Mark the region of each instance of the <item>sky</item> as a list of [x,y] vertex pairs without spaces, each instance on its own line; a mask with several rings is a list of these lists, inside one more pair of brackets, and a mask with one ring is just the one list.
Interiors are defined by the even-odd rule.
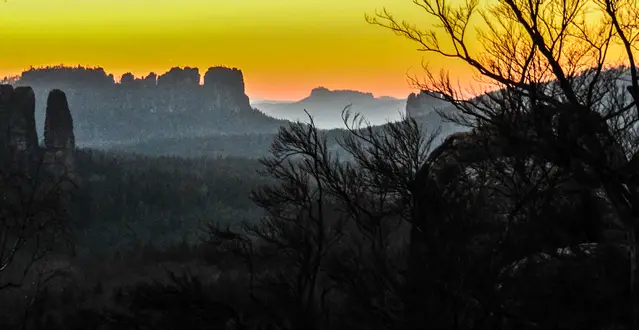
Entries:
[[0,3],[0,77],[18,74],[31,66],[64,65],[99,66],[118,77],[127,72],[142,77],[150,72],[163,73],[175,66],[199,67],[202,75],[208,67],[220,65],[239,68],[243,71],[247,94],[252,98],[279,100],[298,100],[308,95],[311,89],[320,86],[332,89],[350,89],[403,98],[414,91],[406,77],[422,74],[421,60],[427,60],[434,69],[443,68],[451,71],[451,76],[464,80],[469,80],[468,68],[451,61],[417,51],[418,45],[384,28],[367,23],[363,17],[385,7],[398,17],[425,26],[432,24],[424,13],[410,0],[138,0],[8,0]]

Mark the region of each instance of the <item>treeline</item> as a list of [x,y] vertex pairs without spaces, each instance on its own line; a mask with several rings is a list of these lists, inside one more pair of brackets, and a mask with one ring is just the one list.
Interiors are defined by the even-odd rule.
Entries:
[[[276,134],[225,134],[223,135],[209,135],[193,137],[159,138],[144,141],[125,143],[112,145],[107,149],[115,151],[119,150],[153,156],[171,156],[192,158],[209,157],[236,157],[254,159],[258,159],[266,156],[270,154],[270,148],[272,143],[276,137]],[[337,138],[344,136],[346,131],[335,129],[328,131],[322,131],[321,134],[327,138],[328,144],[333,151],[343,154],[343,149],[337,144]]]
[[[256,159],[270,155],[270,146],[276,137],[275,133],[255,134],[209,134],[195,137],[191,136],[164,138],[153,138],[145,140],[115,143],[102,148],[114,151],[118,150],[155,156],[172,156],[193,158],[204,157],[236,157]],[[442,138],[452,133],[466,130],[465,128],[445,122],[437,113],[432,113],[426,116],[420,116],[414,119],[423,131],[439,131]],[[329,149],[346,158],[350,157],[339,144],[338,140],[349,134],[346,129],[332,129],[330,130],[320,130],[320,134],[326,138]],[[357,124],[358,119],[350,115],[344,122],[349,125]],[[373,126],[373,130],[380,135],[384,133],[384,125]],[[441,138],[436,140],[437,144],[441,142]],[[303,122],[308,122],[308,118]]]
[[155,138],[138,142],[134,142],[115,144],[108,147],[108,150],[123,150],[151,156],[171,156],[192,158],[207,157],[238,157],[256,159],[268,155],[270,145],[274,139],[275,134],[216,134],[193,137]]

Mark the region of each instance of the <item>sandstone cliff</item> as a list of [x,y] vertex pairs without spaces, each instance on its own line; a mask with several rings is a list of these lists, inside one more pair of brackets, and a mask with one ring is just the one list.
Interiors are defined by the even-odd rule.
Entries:
[[73,129],[73,121],[70,112],[66,96],[62,91],[56,89],[50,92],[47,102],[46,115],[44,131],[45,165],[52,167],[55,172],[73,172],[74,168],[74,162],[75,140]]
[[[130,73],[123,75],[119,84],[112,77],[101,69],[53,67],[55,68],[31,69],[23,73],[18,84],[32,86],[36,94],[38,118],[45,115],[44,106],[48,90],[61,87],[66,93],[69,105],[74,111],[74,130],[76,141],[98,145],[103,142],[137,141],[155,138],[199,136],[212,134],[271,133],[276,132],[282,122],[269,117],[251,107],[245,88],[242,71],[236,68],[218,67],[208,68],[202,79],[199,68],[174,68],[159,76],[154,73],[142,78],[136,78]],[[43,122],[37,122],[38,130],[44,130]]]
[[204,78],[204,87],[206,91],[209,107],[212,109],[225,109],[232,113],[238,113],[245,109],[251,109],[248,96],[245,93],[245,86],[242,71],[236,68],[216,67],[211,67],[206,72]]

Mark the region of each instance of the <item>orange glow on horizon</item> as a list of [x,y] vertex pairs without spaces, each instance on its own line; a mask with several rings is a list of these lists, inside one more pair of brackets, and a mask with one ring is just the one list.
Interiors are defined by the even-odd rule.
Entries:
[[[383,28],[368,24],[363,17],[385,7],[401,17],[418,23],[424,16],[411,1],[365,0],[273,0],[268,2],[255,0],[218,1],[200,0],[91,0],[10,0],[0,5],[0,44],[5,51],[0,57],[0,77],[16,75],[29,68],[56,65],[100,67],[117,78],[129,71],[139,78],[151,72],[161,74],[176,66],[198,67],[202,75],[208,67],[220,65],[239,68],[243,71],[247,93],[250,97],[277,100],[297,100],[309,95],[311,89],[321,86],[331,89],[349,89],[372,93],[377,96],[405,97],[414,90],[407,81],[407,76],[421,75],[424,54],[416,51],[417,45]],[[463,76],[469,71],[428,53],[425,58],[451,70],[453,75]]]
[[[372,93],[377,96],[405,97],[414,90],[408,82],[408,76],[423,77],[421,63],[426,60],[434,70],[447,69],[452,77],[463,85],[473,84],[474,78],[468,65],[431,53],[417,52],[418,45],[381,27],[368,24],[363,17],[385,7],[398,18],[427,27],[433,23],[424,12],[410,0],[272,0],[268,1],[250,0],[219,1],[203,0],[9,0],[0,4],[0,77],[16,75],[28,68],[57,65],[100,67],[117,78],[129,71],[139,78],[151,72],[161,74],[173,67],[198,67],[202,75],[208,67],[220,65],[242,69],[247,93],[251,98],[279,100],[297,100],[309,95],[311,89],[321,86],[331,89],[349,89]],[[472,52],[480,47],[475,38],[468,38]]]

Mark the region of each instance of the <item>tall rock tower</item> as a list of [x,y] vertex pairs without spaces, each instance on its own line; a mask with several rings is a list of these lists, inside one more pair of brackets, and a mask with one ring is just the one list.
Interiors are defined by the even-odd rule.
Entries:
[[6,170],[34,170],[34,165],[38,158],[38,144],[35,120],[35,95],[31,87],[19,87],[14,89],[9,85],[2,85],[0,88],[0,128],[1,132],[0,137],[0,158],[2,161],[2,167]]
[[47,101],[46,114],[44,129],[44,165],[57,175],[66,174],[73,174],[75,169],[74,167],[75,159],[75,139],[73,129],[73,122],[65,93],[57,89],[50,91]]
[[35,169],[35,165],[38,160],[39,149],[35,118],[35,95],[32,87],[17,87],[14,91],[14,98],[13,107],[9,123],[9,150],[15,156],[13,160],[17,167],[23,169],[27,169],[32,173]]
[[209,106],[214,109],[224,109],[231,113],[238,113],[245,109],[251,109],[249,99],[245,92],[245,85],[243,79],[243,75],[242,71],[236,68],[218,67],[210,67],[204,75],[204,87],[206,91],[209,102]]

